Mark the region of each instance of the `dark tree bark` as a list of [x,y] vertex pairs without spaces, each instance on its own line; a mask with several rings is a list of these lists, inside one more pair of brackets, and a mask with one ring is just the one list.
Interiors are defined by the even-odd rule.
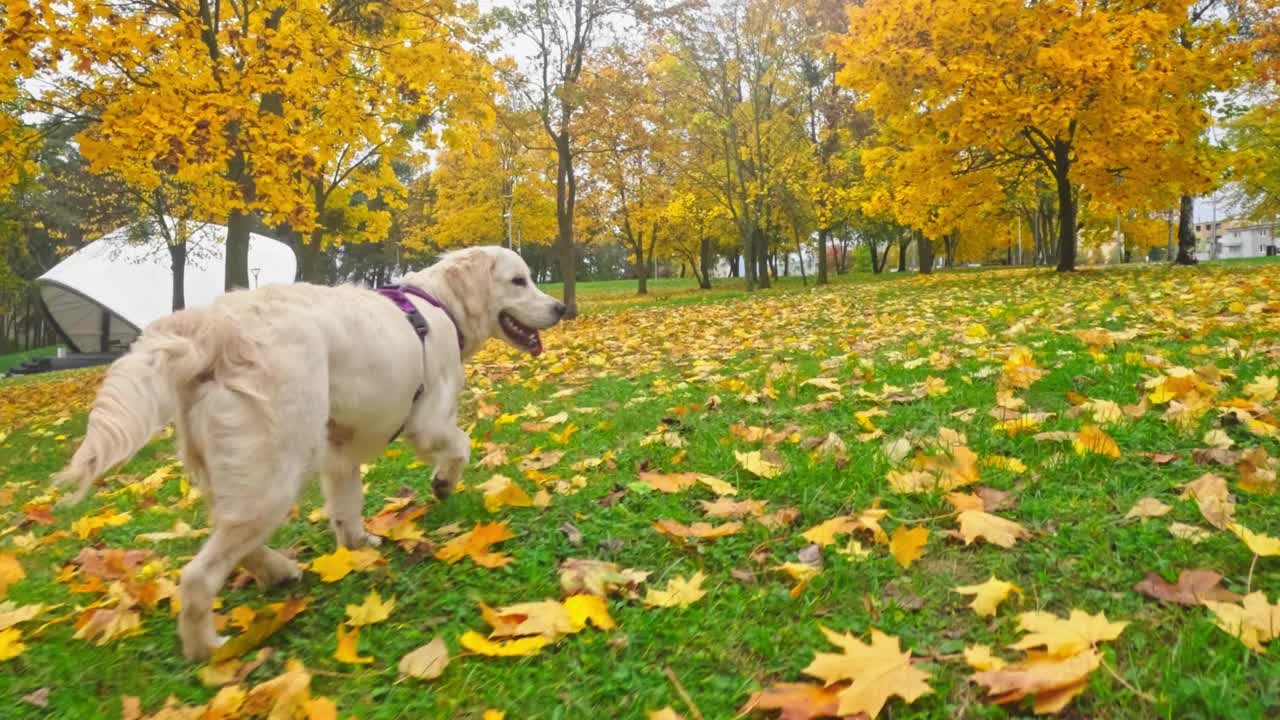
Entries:
[[[1192,227],[1194,219],[1194,205],[1193,198],[1184,195],[1180,198],[1179,213],[1179,219],[1177,231],[1177,252],[1175,263],[1181,265],[1194,265],[1199,262],[1195,256],[1196,238]],[[1216,235],[1217,229],[1211,227],[1211,237]]]
[[763,289],[771,288],[767,254],[768,246],[768,240],[762,228],[757,226],[753,232],[752,242],[754,257],[756,263],[754,275],[756,287]]
[[167,244],[171,260],[172,288],[171,302],[173,313],[185,308],[185,270],[187,255],[187,244],[184,237],[180,239]]
[[1054,143],[1055,182],[1057,186],[1059,226],[1058,261],[1057,272],[1071,272],[1075,270],[1077,247],[1077,208],[1070,176],[1070,147],[1067,142],[1059,140]]
[[[573,225],[576,197],[576,183],[569,135],[567,131],[563,131],[555,137],[558,158],[557,179],[557,212],[558,234],[556,244],[563,284],[563,294],[562,301],[566,308],[564,316],[567,320],[576,318],[578,313],[576,301],[576,256],[573,233]],[[566,117],[571,110],[565,110]]]
[[702,272],[699,278],[699,287],[702,289],[711,289],[710,274],[710,270],[714,260],[714,248],[711,239],[703,237],[700,243],[700,265]]
[[914,237],[914,231],[902,238],[899,243],[898,264],[898,273],[904,273],[907,268],[907,251]]
[[925,275],[931,274],[933,270],[933,241],[922,233],[917,243],[917,250],[918,270],[920,274]]
[[827,251],[828,229],[821,227],[818,231],[818,245],[817,268],[816,284],[821,285],[828,284],[828,268]]

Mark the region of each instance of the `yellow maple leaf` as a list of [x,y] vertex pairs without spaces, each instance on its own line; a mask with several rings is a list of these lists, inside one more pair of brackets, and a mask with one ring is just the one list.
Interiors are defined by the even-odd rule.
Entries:
[[776,477],[782,473],[784,469],[782,464],[765,459],[760,451],[753,451],[745,453],[734,451],[735,457],[740,465],[749,472],[761,478],[770,479]]
[[909,568],[912,563],[924,554],[924,548],[928,541],[929,529],[922,527],[917,527],[909,530],[900,525],[895,531],[890,541],[889,548],[891,553],[897,562],[904,568]]
[[100,646],[117,639],[135,634],[141,631],[141,619],[138,613],[125,607],[91,609],[79,618],[76,624],[77,630],[73,637],[76,639],[93,640]]
[[0,552],[0,600],[6,597],[9,586],[17,583],[26,577],[25,571],[15,555],[8,552]]
[[502,711],[494,709],[486,709],[482,715],[482,720],[505,720],[505,711]]
[[467,631],[460,639],[460,643],[464,648],[482,655],[502,657],[523,656],[535,655],[548,644],[548,640],[540,635],[504,641],[495,642],[474,631]]
[[1261,556],[1280,556],[1280,538],[1273,537],[1257,533],[1237,523],[1231,523],[1226,527],[1243,541],[1254,554]]
[[1248,647],[1258,653],[1265,652],[1264,644],[1280,635],[1280,602],[1269,604],[1263,592],[1253,592],[1245,597],[1239,605],[1205,600],[1203,604],[1215,615],[1215,624],[1221,629],[1239,640]]
[[873,628],[870,643],[864,643],[847,634],[837,634],[825,628],[820,629],[831,643],[842,649],[844,653],[818,653],[803,672],[829,684],[852,680],[852,685],[840,691],[838,715],[845,716],[863,713],[874,720],[890,698],[896,695],[909,704],[932,690],[928,684],[929,674],[911,663],[911,653],[902,651],[898,638],[886,635]]
[[435,557],[449,563],[455,563],[466,557],[470,557],[476,564],[490,569],[503,566],[512,561],[512,557],[504,553],[490,551],[490,546],[499,542],[516,537],[504,521],[495,523],[477,524],[473,530],[461,534],[453,538],[436,552]]
[[0,662],[6,661],[22,654],[28,648],[25,644],[21,642],[21,631],[16,628],[9,628],[4,630],[0,630]]
[[347,624],[356,627],[377,623],[386,620],[396,605],[396,600],[394,596],[383,603],[377,591],[371,591],[361,605],[348,604],[345,610],[348,618]]
[[568,615],[571,624],[575,632],[582,630],[589,623],[599,629],[607,631],[618,627],[609,613],[607,603],[603,597],[589,594],[577,594],[564,599],[563,606]]
[[994,655],[990,647],[984,644],[977,644],[964,647],[963,653],[966,663],[975,670],[984,671],[997,670],[1005,667],[1008,663],[1000,657]]
[[953,588],[953,592],[975,596],[970,606],[981,617],[987,617],[994,616],[1000,603],[1004,601],[1011,592],[1017,592],[1020,596],[1023,592],[1013,583],[997,579],[993,574],[986,582],[976,585],[960,586]]
[[1096,425],[1084,425],[1074,440],[1073,445],[1077,453],[1082,455],[1091,453],[1116,458],[1121,456],[1120,450],[1114,440]]
[[82,517],[73,522],[71,526],[72,531],[82,540],[90,538],[104,528],[118,526],[126,524],[131,520],[131,514],[127,512],[117,513],[114,507],[107,507],[97,513]]
[[344,546],[338,546],[334,553],[317,557],[310,565],[310,570],[318,574],[323,582],[332,583],[342,579],[354,570],[351,551]]
[[476,486],[483,494],[484,508],[491,513],[496,512],[504,506],[521,507],[532,507],[532,500],[523,488],[508,477],[501,475],[493,475],[489,480]]
[[677,576],[669,581],[666,589],[662,590],[650,589],[644,599],[645,605],[649,607],[679,607],[684,608],[705,596],[706,592],[702,588],[702,584],[705,580],[705,575],[699,571],[687,580],[682,576]]
[[340,662],[348,664],[368,664],[374,661],[373,656],[359,656],[358,652],[359,628],[355,627],[348,632],[343,624],[339,623],[337,627],[337,647],[332,657]]
[[1245,385],[1243,390],[1252,402],[1263,403],[1274,401],[1280,391],[1280,379],[1276,376],[1257,376],[1253,382]]
[[1027,633],[1021,640],[1009,647],[1016,649],[1028,649],[1043,646],[1048,654],[1063,657],[1074,655],[1102,641],[1115,640],[1127,626],[1127,621],[1109,622],[1103,613],[1092,615],[1074,608],[1068,618],[1060,618],[1050,613],[1037,611],[1023,613],[1018,616],[1020,629]]
[[842,515],[830,519],[803,532],[801,536],[809,542],[825,547],[835,544],[837,535],[851,533],[857,526],[855,519],[849,515]]
[[309,606],[312,597],[293,598],[281,603],[271,603],[261,610],[256,612],[251,624],[241,634],[231,638],[214,650],[211,660],[216,663],[239,657],[259,645]]

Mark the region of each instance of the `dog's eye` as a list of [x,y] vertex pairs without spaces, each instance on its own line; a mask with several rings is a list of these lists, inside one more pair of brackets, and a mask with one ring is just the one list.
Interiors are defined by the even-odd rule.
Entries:
[[524,287],[528,285],[528,280],[523,277],[516,277],[511,280],[512,284],[517,286]]

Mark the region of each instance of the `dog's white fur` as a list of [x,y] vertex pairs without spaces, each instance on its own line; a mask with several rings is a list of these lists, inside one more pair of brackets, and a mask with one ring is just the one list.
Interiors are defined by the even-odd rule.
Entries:
[[[511,340],[498,324],[503,311],[530,328],[547,328],[560,320],[564,305],[534,287],[527,266],[515,252],[491,246],[446,254],[437,264],[402,280],[433,295],[451,311],[466,341],[460,353],[452,320],[438,308],[409,296],[431,327],[423,344],[396,304],[368,289],[294,284],[228,293],[210,306],[182,311],[149,325],[127,355],[113,363],[94,403],[84,441],[56,480],[78,486],[67,502],[82,501],[96,478],[136,454],[168,421],[177,424],[179,457],[209,500],[212,536],[181,573],[179,634],[187,658],[205,660],[219,644],[211,612],[216,594],[237,565],[243,565],[263,587],[299,577],[297,564],[264,544],[285,518],[308,477],[320,475],[332,529],[341,545],[352,548],[380,540],[364,532],[360,464],[379,454],[399,427],[419,457],[435,466],[435,493],[442,497],[452,490],[469,458],[470,438],[456,426],[457,401],[464,384],[463,362],[492,336]],[[412,398],[421,383],[426,391],[415,404]]]

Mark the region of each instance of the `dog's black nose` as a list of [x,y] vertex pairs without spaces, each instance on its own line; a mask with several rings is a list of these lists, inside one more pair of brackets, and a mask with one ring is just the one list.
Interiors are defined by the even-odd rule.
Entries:
[[563,317],[567,309],[564,304],[560,302],[556,302],[553,308],[554,313],[559,317]]

